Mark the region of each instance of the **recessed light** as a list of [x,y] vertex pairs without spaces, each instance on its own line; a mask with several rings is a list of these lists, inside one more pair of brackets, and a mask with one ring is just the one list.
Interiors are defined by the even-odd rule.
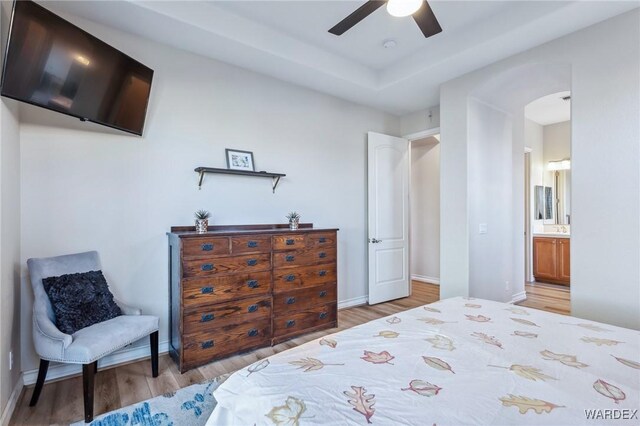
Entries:
[[397,46],[397,42],[396,41],[392,39],[388,39],[388,40],[383,41],[383,47],[387,49],[393,48]]

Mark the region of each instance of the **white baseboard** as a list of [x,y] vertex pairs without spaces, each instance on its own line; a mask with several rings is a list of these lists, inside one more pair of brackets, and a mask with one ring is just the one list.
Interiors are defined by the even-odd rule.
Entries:
[[421,275],[413,275],[412,274],[411,279],[416,281],[428,283],[436,285],[440,285],[440,279],[436,277],[433,277]]
[[24,386],[23,377],[21,373],[14,388],[2,413],[0,420],[0,425],[4,426],[8,425],[10,421]]
[[368,297],[366,296],[360,296],[362,297],[358,297],[341,301],[338,302],[338,309],[343,309],[352,307],[366,304],[368,301]]
[[[99,369],[139,360],[150,356],[150,348],[148,344],[143,346],[127,347],[113,353],[104,357],[98,361],[98,365]],[[52,362],[49,367],[46,379],[48,382],[54,380],[60,379],[79,374],[82,372],[81,364],[72,364],[56,363]],[[23,372],[23,381],[24,385],[31,385],[35,383],[37,378],[38,369]],[[169,349],[169,341],[159,342],[159,354],[167,353]]]
[[523,301],[527,299],[526,293],[527,292],[523,291],[513,295],[511,301],[507,303],[514,304]]

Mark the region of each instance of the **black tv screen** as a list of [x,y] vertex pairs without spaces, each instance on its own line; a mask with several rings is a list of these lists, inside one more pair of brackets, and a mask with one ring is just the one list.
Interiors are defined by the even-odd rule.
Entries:
[[7,97],[121,130],[142,136],[153,74],[153,70],[135,60],[37,4],[31,1],[17,0],[14,5],[6,53],[4,58],[1,95]]

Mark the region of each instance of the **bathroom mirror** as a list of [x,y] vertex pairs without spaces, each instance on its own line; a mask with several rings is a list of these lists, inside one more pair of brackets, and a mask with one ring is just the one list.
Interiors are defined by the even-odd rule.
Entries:
[[[570,202],[571,196],[571,169],[565,169],[563,170],[551,170],[546,172],[544,178],[544,217],[538,216],[538,208],[536,204],[536,220],[544,220],[544,224],[555,225],[571,225],[571,206]],[[536,203],[538,202],[538,187],[536,187]]]
[[571,169],[559,170],[552,174],[554,193],[554,207],[553,205],[555,224],[562,225],[571,225],[571,207],[570,203],[571,195]]
[[535,188],[535,213],[534,220],[542,220],[549,221],[553,219],[553,192],[551,187],[538,185]]

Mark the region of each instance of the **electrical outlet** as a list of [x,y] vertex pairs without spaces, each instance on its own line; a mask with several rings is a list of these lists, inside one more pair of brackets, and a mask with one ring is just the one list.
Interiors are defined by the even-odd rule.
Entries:
[[510,285],[509,281],[505,281],[505,291],[509,291],[510,289]]
[[479,226],[479,234],[487,234],[487,224],[485,223],[480,223]]
[[13,355],[11,350],[9,353],[9,370],[11,371],[13,367]]

